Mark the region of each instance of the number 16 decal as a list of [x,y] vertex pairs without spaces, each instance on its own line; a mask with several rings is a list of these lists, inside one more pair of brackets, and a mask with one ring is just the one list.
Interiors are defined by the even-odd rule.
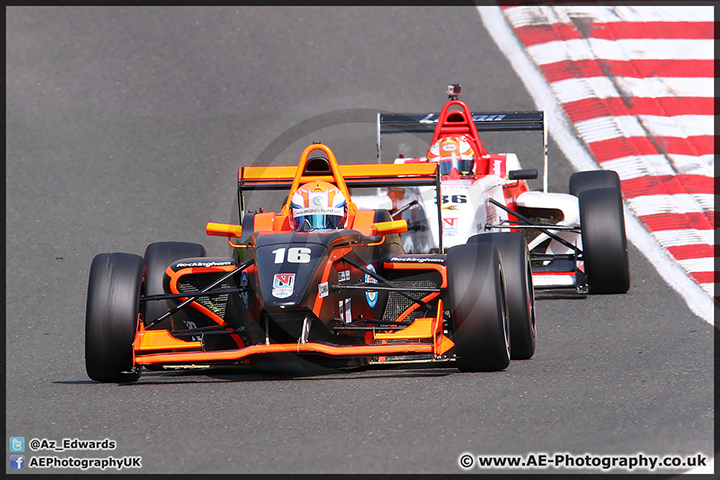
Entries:
[[[290,263],[309,263],[311,258],[311,249],[306,247],[295,247],[287,249],[285,248],[280,248],[272,251],[275,257],[274,262],[276,264],[280,264],[286,261]],[[285,261],[285,254],[287,250],[287,258]]]

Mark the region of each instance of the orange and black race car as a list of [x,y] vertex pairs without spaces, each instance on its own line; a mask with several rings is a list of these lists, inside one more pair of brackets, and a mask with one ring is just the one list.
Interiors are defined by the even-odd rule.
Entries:
[[90,269],[86,317],[86,370],[91,379],[102,382],[137,381],[142,370],[174,366],[236,365],[248,363],[259,368],[346,368],[378,363],[419,361],[452,362],[462,371],[495,371],[505,369],[511,359],[528,359],[534,355],[536,338],[534,298],[527,244],[522,233],[487,234],[450,248],[446,254],[405,254],[399,236],[408,229],[406,220],[393,220],[387,210],[361,210],[352,202],[349,187],[374,187],[434,186],[439,193],[439,175],[436,163],[396,165],[339,165],[330,147],[316,142],[305,149],[297,166],[241,167],[238,175],[239,211],[243,212],[244,192],[259,190],[290,191],[280,213],[259,211],[244,213],[238,225],[207,223],[207,234],[227,237],[233,255],[225,258],[208,258],[203,245],[181,242],[164,242],[149,244],[143,256],[123,253],[98,254]]

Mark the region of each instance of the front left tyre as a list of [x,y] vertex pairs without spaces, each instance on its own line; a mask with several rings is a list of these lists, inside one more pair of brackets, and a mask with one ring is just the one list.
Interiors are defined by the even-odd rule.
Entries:
[[140,377],[140,369],[133,366],[133,344],[137,330],[140,314],[140,301],[145,273],[145,263],[143,258],[137,255],[121,253],[98,254],[93,260],[90,270],[87,299],[85,333],[85,359],[87,375],[93,380],[100,382],[134,382]]
[[458,368],[464,372],[497,371],[505,369],[510,363],[510,332],[505,285],[499,251],[493,244],[484,242],[459,245],[449,248],[446,260],[448,281],[449,301],[454,329],[453,339]]
[[497,232],[480,234],[470,237],[467,243],[487,242],[495,246],[499,250],[505,281],[510,329],[511,359],[529,359],[534,355],[536,344],[536,325],[535,302],[530,259],[526,238],[521,232]]

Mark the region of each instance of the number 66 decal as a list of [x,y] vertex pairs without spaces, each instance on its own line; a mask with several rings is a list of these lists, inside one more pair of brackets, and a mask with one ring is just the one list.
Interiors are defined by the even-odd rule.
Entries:
[[[309,263],[311,258],[311,249],[306,247],[294,247],[289,249],[281,248],[271,251],[275,256],[274,263],[277,264],[283,263],[286,261],[290,263]],[[287,249],[287,260],[285,260],[285,255]]]

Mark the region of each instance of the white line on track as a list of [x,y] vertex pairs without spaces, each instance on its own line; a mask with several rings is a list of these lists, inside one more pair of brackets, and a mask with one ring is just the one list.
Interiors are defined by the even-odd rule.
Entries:
[[[500,8],[483,6],[477,8],[484,26],[525,85],[536,104],[537,108],[546,112],[550,133],[568,160],[579,171],[600,169],[597,162],[582,145],[567,120],[560,104],[543,76],[513,33]],[[713,326],[713,313],[720,310],[708,293],[689,277],[687,273],[658,243],[629,209],[625,206],[626,227],[629,240],[645,255],[665,281],[683,297],[690,310]]]

